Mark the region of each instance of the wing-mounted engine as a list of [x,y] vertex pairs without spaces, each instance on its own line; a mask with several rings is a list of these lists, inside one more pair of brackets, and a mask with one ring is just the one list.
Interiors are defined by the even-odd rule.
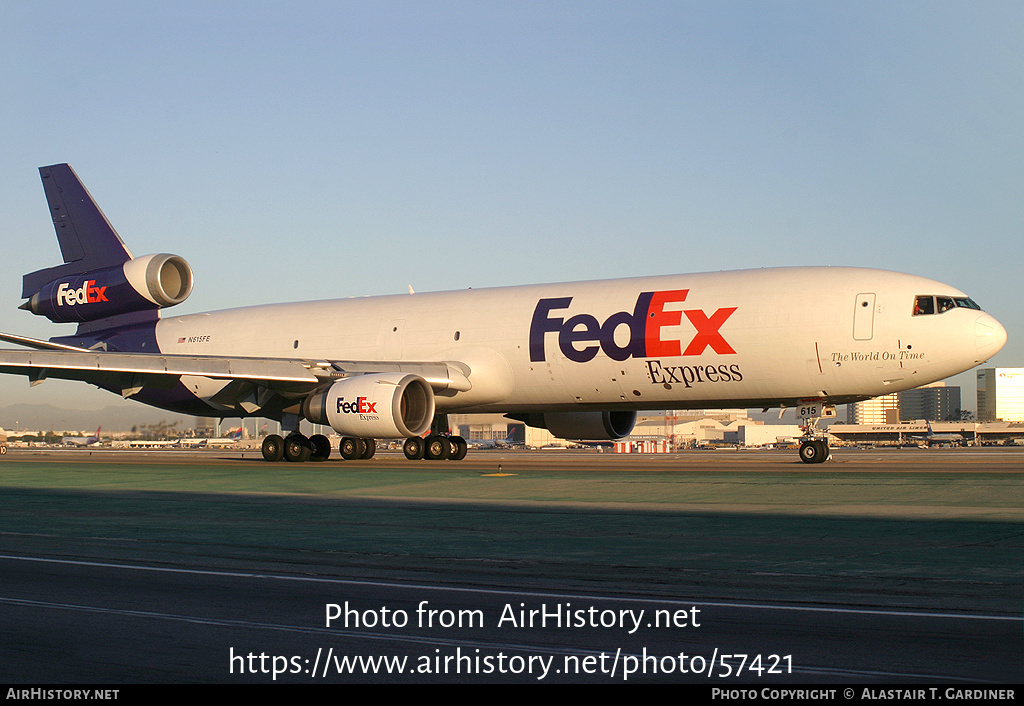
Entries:
[[303,401],[302,410],[304,417],[315,424],[328,424],[342,436],[368,438],[392,438],[420,436],[430,429],[435,409],[433,390],[428,382],[420,376],[400,373],[381,373],[354,376],[335,382],[328,387],[309,396]]
[[193,285],[193,273],[187,262],[179,256],[168,254],[155,254],[128,260],[123,264],[60,277],[42,286],[21,308],[46,317],[56,323],[76,323],[93,321],[123,314],[169,307],[183,302],[191,293]]
[[553,412],[506,415],[509,417],[525,423],[529,426],[546,429],[560,439],[593,441],[616,440],[625,437],[632,431],[636,420],[636,412],[628,411],[605,411],[601,412]]

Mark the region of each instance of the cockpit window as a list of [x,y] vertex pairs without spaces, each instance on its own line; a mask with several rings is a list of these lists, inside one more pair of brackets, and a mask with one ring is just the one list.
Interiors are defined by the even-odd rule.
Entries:
[[955,297],[924,295],[919,295],[915,297],[913,313],[914,316],[936,314],[940,314],[955,308],[963,308],[981,311],[981,307],[969,297]]
[[971,299],[967,297],[958,297],[954,299],[956,307],[960,308],[964,308],[976,310],[981,311],[981,307]]

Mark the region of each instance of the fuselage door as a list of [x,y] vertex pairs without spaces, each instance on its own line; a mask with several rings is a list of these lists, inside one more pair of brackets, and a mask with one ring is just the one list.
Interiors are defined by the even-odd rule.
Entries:
[[856,296],[853,329],[853,339],[863,341],[872,339],[873,335],[873,323],[875,308],[875,299],[876,295],[873,293],[861,293]]

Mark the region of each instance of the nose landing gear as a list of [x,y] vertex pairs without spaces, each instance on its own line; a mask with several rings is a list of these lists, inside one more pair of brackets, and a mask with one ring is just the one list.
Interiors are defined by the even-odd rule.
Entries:
[[819,421],[823,418],[836,417],[835,406],[818,403],[811,403],[798,408],[798,417],[806,422],[805,432],[800,444],[799,452],[800,460],[807,464],[822,463],[831,458],[828,442],[827,431],[818,428]]

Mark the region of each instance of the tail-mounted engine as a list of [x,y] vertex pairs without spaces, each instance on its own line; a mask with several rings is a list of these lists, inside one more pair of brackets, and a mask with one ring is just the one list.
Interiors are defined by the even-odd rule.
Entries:
[[303,415],[314,424],[328,424],[341,435],[362,438],[392,438],[420,436],[430,429],[435,409],[433,390],[425,379],[416,375],[400,373],[382,373],[361,375],[341,380],[327,388],[311,395],[303,403]]
[[193,275],[189,264],[180,256],[167,254],[155,254],[129,260],[123,264],[59,278],[43,286],[21,307],[48,318],[55,323],[87,322],[127,313],[169,307],[183,302],[193,290]]

